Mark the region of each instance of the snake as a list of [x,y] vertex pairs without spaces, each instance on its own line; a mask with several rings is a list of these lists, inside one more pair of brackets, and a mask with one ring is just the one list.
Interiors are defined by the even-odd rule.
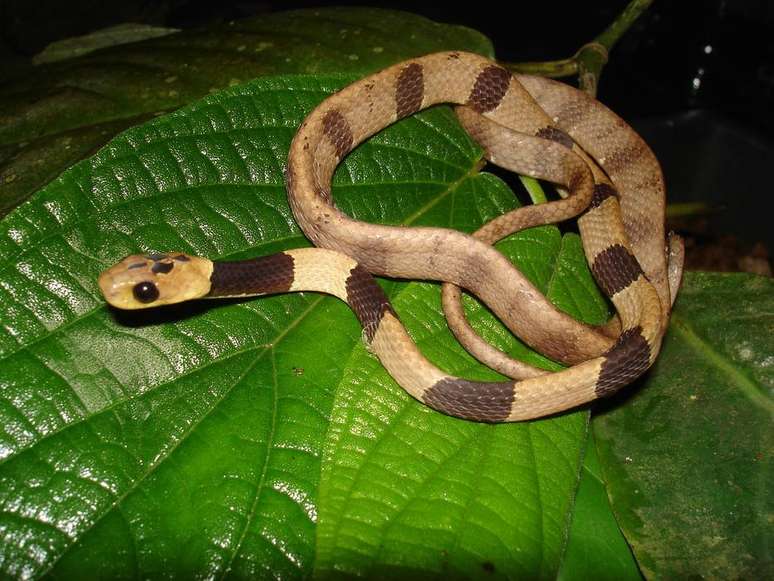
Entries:
[[[100,274],[98,284],[108,304],[120,309],[146,308],[204,298],[257,296],[302,291],[326,293],[346,301],[362,326],[364,343],[402,388],[420,402],[444,414],[467,420],[496,423],[528,420],[562,412],[614,394],[643,374],[658,356],[683,267],[680,238],[666,238],[664,224],[665,192],[659,164],[649,147],[622,119],[593,98],[565,84],[538,77],[513,74],[496,62],[472,53],[449,51],[412,58],[356,81],[325,99],[303,120],[291,142],[285,174],[289,203],[297,223],[316,247],[294,249],[240,261],[221,261],[179,252],[129,255]],[[339,210],[332,196],[332,177],[339,164],[355,147],[392,123],[436,104],[452,104],[463,127],[481,146],[490,163],[555,183],[561,198],[550,203],[521,207],[496,218],[472,235],[441,227],[407,227],[361,222]],[[444,307],[458,314],[450,324],[458,337],[467,335],[455,290],[461,288],[476,296],[527,344],[570,367],[551,373],[519,366],[507,381],[472,381],[445,373],[422,355],[374,276],[445,282]],[[593,276],[616,310],[615,320],[603,327],[589,327],[555,308],[492,243],[523,228],[563,220],[583,213],[578,222],[584,251]],[[507,369],[503,357],[469,336],[463,343],[474,355]]]

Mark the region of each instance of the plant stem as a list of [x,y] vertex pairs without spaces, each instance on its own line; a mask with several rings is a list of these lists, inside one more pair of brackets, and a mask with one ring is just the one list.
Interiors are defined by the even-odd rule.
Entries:
[[563,77],[578,74],[580,88],[595,97],[601,72],[608,59],[608,53],[622,36],[648,7],[652,4],[653,0],[632,0],[606,29],[590,42],[582,46],[573,57],[554,61],[515,63],[502,63],[506,67],[515,72],[552,77]]
[[652,4],[653,0],[632,0],[612,23],[609,27],[595,38],[595,42],[604,46],[607,50],[611,50],[621,37],[639,17]]
[[667,206],[666,213],[668,218],[688,217],[692,217],[705,215],[720,211],[720,208],[713,208],[711,205],[704,202],[685,202],[683,203],[674,203]]
[[[599,79],[603,69],[608,60],[609,51],[636,20],[650,5],[653,0],[632,0],[607,28],[592,41],[582,46],[573,57],[555,61],[512,63],[500,63],[515,72],[552,77],[562,77],[578,74],[580,89],[592,96],[596,96]],[[524,176],[518,176],[534,204],[545,203],[547,198],[541,185],[537,180]]]
[[578,69],[578,65],[575,55],[571,58],[553,61],[522,62],[516,63],[507,63],[501,62],[505,67],[514,72],[526,74],[543,76],[551,78],[557,78],[570,76],[576,74]]
[[538,180],[527,176],[519,175],[519,178],[528,194],[533,204],[545,203],[547,199],[546,195],[541,185]]

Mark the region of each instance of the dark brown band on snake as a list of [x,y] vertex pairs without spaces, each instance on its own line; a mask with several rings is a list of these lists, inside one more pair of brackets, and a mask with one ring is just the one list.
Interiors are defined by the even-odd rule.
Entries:
[[[220,263],[194,256],[154,270],[154,257],[131,256],[102,274],[99,284],[108,301],[121,308],[141,308],[195,298],[310,291],[330,293],[347,302],[363,325],[363,340],[397,382],[413,397],[442,412],[466,419],[491,422],[524,420],[556,413],[614,393],[643,373],[658,355],[669,312],[671,279],[667,274],[663,227],[663,191],[658,164],[643,141],[617,117],[595,101],[563,85],[531,77],[512,77],[505,69],[477,55],[456,52],[429,55],[390,67],[334,94],[317,107],[301,125],[291,145],[286,176],[291,207],[301,228],[319,248],[291,250],[247,261]],[[566,189],[566,198],[550,204],[524,207],[491,221],[473,237],[440,228],[405,228],[356,222],[333,206],[329,186],[337,165],[352,148],[405,114],[443,101],[469,106],[459,110],[460,120],[473,137],[483,143],[489,159],[508,168],[554,182]],[[576,364],[561,372],[516,381],[478,382],[447,375],[421,355],[370,272],[405,278],[445,281],[468,287],[512,328],[521,331],[529,343],[558,358]],[[614,341],[558,312],[489,244],[512,231],[574,215],[588,207],[579,221],[585,253],[594,275],[615,306],[624,332]],[[638,190],[645,183],[655,184],[652,191]]]
[[352,132],[347,121],[338,111],[332,110],[327,113],[323,120],[323,132],[333,145],[335,149],[337,157],[341,159],[351,150],[353,142]]
[[510,85],[511,75],[508,71],[496,65],[490,65],[483,69],[477,77],[467,103],[472,108],[479,113],[487,112],[496,108],[502,101]]
[[602,364],[599,377],[595,389],[596,394],[600,397],[608,397],[618,391],[622,385],[626,385],[638,377],[649,367],[651,355],[648,343],[642,334],[642,330],[639,326],[634,328],[623,331],[611,350],[605,354],[605,360]]
[[[641,327],[651,361],[657,355],[671,300],[667,280],[663,224],[657,227],[663,212],[663,187],[657,162],[641,139],[623,122],[597,102],[567,86],[531,77],[513,77],[503,68],[480,57],[464,53],[438,53],[392,66],[331,96],[309,115],[291,145],[288,169],[289,199],[298,223],[315,244],[350,254],[369,272],[395,277],[440,280],[464,285],[486,303],[511,328],[532,345],[552,357],[578,365],[562,373],[520,382],[508,419],[524,417],[523,413],[542,413],[598,397],[595,389],[603,362],[619,353],[604,333],[591,330],[557,313],[498,253],[452,231],[434,228],[397,228],[357,222],[308,192],[330,181],[343,149],[332,135],[330,118],[345,119],[353,147],[418,105],[421,85],[421,108],[445,101],[466,106],[480,117],[470,117],[463,125],[486,149],[488,158],[499,165],[540,177],[546,176],[579,191],[560,203],[596,202],[580,220],[584,248],[596,277],[616,305],[623,328]],[[482,227],[484,244],[524,227],[566,217],[552,204],[539,209],[523,208]],[[423,401],[430,387],[426,377],[408,377],[395,375],[408,391]],[[496,133],[498,127],[514,133],[507,139],[519,144],[506,147],[497,139],[487,142],[480,138]],[[594,158],[600,165],[591,165],[592,182],[573,169],[576,154],[584,165]],[[386,313],[374,336],[375,344],[394,318]],[[637,189],[650,173],[656,186],[651,192]],[[567,153],[546,154],[552,141]],[[540,403],[539,384],[550,392]],[[566,386],[579,380],[590,388]],[[538,322],[538,309],[546,320]]]
[[598,254],[592,264],[591,269],[597,282],[607,296],[611,297],[627,287],[643,274],[641,267],[634,256],[622,244],[613,244]]
[[420,110],[424,92],[424,79],[422,67],[416,63],[411,63],[399,74],[396,91],[396,115],[398,119],[408,116]]
[[569,149],[573,147],[574,143],[571,137],[565,132],[553,126],[548,126],[537,131],[535,136],[557,142]]
[[228,262],[224,261],[213,262],[210,297],[235,296],[282,293],[290,291],[294,277],[294,269],[293,258],[288,254],[281,253],[249,260]]
[[345,283],[346,295],[346,301],[350,306],[357,317],[364,331],[366,341],[370,344],[383,317],[386,312],[394,313],[391,304],[383,291],[367,271],[358,265],[350,271],[350,274]]
[[597,208],[605,200],[611,197],[618,197],[618,193],[616,191],[610,184],[604,183],[599,183],[594,186],[592,199],[589,208]]

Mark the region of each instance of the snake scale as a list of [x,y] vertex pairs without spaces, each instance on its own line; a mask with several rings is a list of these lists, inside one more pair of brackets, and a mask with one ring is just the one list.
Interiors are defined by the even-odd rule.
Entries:
[[[286,172],[289,201],[298,224],[317,248],[296,249],[238,262],[215,261],[180,253],[129,256],[101,274],[99,283],[106,300],[116,308],[135,309],[206,297],[247,296],[312,290],[335,295],[348,303],[362,324],[364,341],[392,376],[412,397],[441,412],[465,419],[489,422],[526,420],[556,413],[612,394],[642,374],[656,359],[682,273],[681,245],[676,236],[665,242],[663,178],[656,158],[639,136],[623,121],[597,101],[566,85],[537,77],[513,75],[489,59],[463,52],[444,52],[411,59],[360,80],[327,98],[302,122],[291,144]],[[517,209],[493,220],[472,236],[444,228],[408,228],[358,222],[337,209],[331,197],[331,180],[336,167],[353,148],[393,122],[437,103],[456,104],[459,120],[494,164],[556,183],[562,198],[551,203]],[[586,212],[578,219],[585,253],[595,279],[616,308],[617,320],[603,328],[588,327],[555,309],[492,244],[508,234],[533,225],[556,222]],[[399,278],[445,282],[444,305],[454,332],[474,355],[519,381],[478,382],[450,376],[425,359],[409,336],[373,274]],[[516,335],[548,356],[572,366],[551,375],[513,361],[478,338],[466,322],[459,307],[459,286],[479,297]]]

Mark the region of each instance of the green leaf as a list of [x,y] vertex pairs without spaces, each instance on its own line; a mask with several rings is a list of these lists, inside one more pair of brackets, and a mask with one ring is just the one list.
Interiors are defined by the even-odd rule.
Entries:
[[[415,403],[386,376],[378,362],[359,345],[349,360],[336,393],[323,461],[320,489],[316,573],[335,577],[342,573],[373,577],[391,577],[401,573],[430,577],[482,577],[555,578],[564,547],[587,427],[587,413],[579,412],[537,422],[494,426],[449,419]],[[482,379],[498,379],[494,373],[480,369],[452,338],[441,315],[439,292],[432,285],[412,283],[392,294],[393,303],[425,355],[452,373]],[[578,236],[568,236],[562,245],[555,227],[527,231],[502,246],[521,249],[515,261],[527,273],[539,264],[555,273],[568,256],[577,259],[580,246]],[[491,317],[480,308],[470,308],[475,326],[487,328],[489,339],[503,349],[516,352],[516,341],[501,329],[484,323]],[[454,207],[475,212],[476,200],[465,191],[451,201]],[[552,278],[537,276],[535,282],[546,291]],[[540,255],[545,246],[556,248],[552,258]],[[472,182],[490,181],[491,176],[481,175]],[[567,285],[571,276],[558,274]]]
[[46,47],[31,60],[36,65],[72,59],[108,47],[112,47],[164,36],[180,32],[180,29],[167,28],[137,23],[124,23],[94,31],[82,36],[55,41]]
[[612,512],[606,492],[605,482],[602,475],[594,439],[590,438],[587,444],[581,478],[574,504],[572,525],[570,529],[567,547],[558,577],[559,581],[583,580],[587,579],[619,581],[630,580],[638,580],[642,578],[633,556]]
[[773,446],[771,389],[774,385],[774,282],[769,278],[738,274],[726,275],[688,273],[662,354],[641,389],[622,406],[594,419],[593,426],[599,444],[603,470],[615,513],[646,576],[656,578],[704,577],[727,579],[774,577],[770,551],[772,500],[770,485],[772,475],[771,452]]
[[201,30],[193,30],[99,50],[81,57],[32,67],[9,79],[0,97],[0,217],[73,163],[91,154],[122,130],[158,114],[170,111],[216,90],[264,75],[290,73],[349,73],[361,75],[414,56],[441,50],[466,50],[492,56],[491,43],[479,33],[465,27],[440,24],[409,13],[369,8],[346,7],[273,13]]
[[[408,399],[360,344],[360,329],[348,308],[334,299],[307,294],[225,303],[209,302],[131,314],[107,310],[95,286],[98,272],[128,252],[176,249],[217,258],[253,256],[305,244],[288,208],[281,174],[290,139],[306,113],[347,79],[321,76],[268,78],[235,88],[121,135],[92,158],[73,167],[0,223],[0,359],[0,454],[0,528],[3,532],[0,566],[8,576],[83,576],[304,575],[332,570],[348,560],[327,536],[336,516],[331,477],[348,441],[341,429],[351,391],[395,410],[379,417],[393,447],[432,429],[436,435],[405,457],[406,469],[430,474],[426,459],[435,441],[447,444],[433,453],[441,471],[427,486],[457,482],[468,509],[460,511],[444,539],[448,558],[417,547],[400,567],[474,574],[529,572],[550,578],[559,565],[585,431],[585,413],[524,425],[481,426],[441,416]],[[494,176],[475,174],[482,156],[448,109],[437,108],[392,127],[354,152],[336,174],[334,194],[341,209],[361,219],[388,223],[449,224],[469,230],[514,206],[514,195]],[[525,232],[504,244],[539,285],[550,290],[590,284],[587,268],[561,270],[563,264],[581,259],[579,241],[548,227]],[[432,359],[450,370],[482,374],[441,329],[437,287],[393,282],[389,287],[403,318]],[[500,520],[488,534],[499,542],[491,552],[466,526],[500,510],[524,515]],[[369,567],[393,567],[395,552],[369,556]],[[413,508],[422,512],[426,488],[414,486]],[[352,459],[379,463],[382,449]],[[605,303],[592,296],[581,305],[588,311]],[[493,327],[489,331],[517,349],[515,341]],[[541,253],[550,247],[553,258],[547,264]],[[427,328],[428,302],[435,321]],[[376,490],[368,477],[358,484]],[[473,305],[478,320],[489,316]],[[438,524],[445,518],[427,509]],[[382,520],[372,528],[385,534]]]
[[[436,414],[407,397],[360,344],[360,328],[348,307],[330,298],[305,293],[245,301],[209,302],[129,314],[106,309],[95,284],[98,272],[129,252],[177,249],[218,258],[243,258],[307,244],[288,209],[282,174],[290,138],[309,109],[354,76],[268,77],[227,91],[122,134],[89,159],[73,167],[0,222],[0,569],[6,577],[269,577],[336,576],[342,572],[387,576],[403,572],[426,576],[567,577],[580,551],[600,551],[582,565],[598,577],[605,554],[625,573],[630,555],[613,529],[597,480],[588,501],[589,466],[576,500],[583,448],[587,445],[586,411],[526,424],[485,427]],[[495,176],[477,173],[482,156],[447,109],[437,108],[392,127],[352,153],[335,176],[334,197],[344,211],[363,220],[383,223],[446,225],[469,231],[515,205],[513,194]],[[273,35],[275,46],[254,45],[267,73],[289,67],[371,70],[413,54],[446,48],[490,51],[479,35],[400,14],[346,9],[284,22],[302,47],[282,46],[283,29],[276,24],[253,34],[252,40]],[[546,226],[522,233],[499,245],[538,287],[569,313],[592,322],[604,322],[608,308],[590,278],[578,238]],[[442,323],[436,285],[384,282],[396,308],[425,353],[442,368],[470,377],[493,378],[456,345]],[[106,122],[118,131],[158,109],[144,107],[134,84],[124,84],[126,102],[111,111],[97,107],[87,115],[64,95],[70,115],[49,124],[33,122],[0,148],[9,152],[24,132],[47,131],[33,147],[50,148],[70,132],[100,132]],[[511,338],[484,308],[465,300],[475,324],[490,341],[538,365],[558,368]],[[233,71],[249,72],[248,59],[213,64],[202,33],[168,53],[199,56],[225,84]],[[355,31],[360,21],[363,51],[378,37],[385,49],[357,59],[344,58],[344,43],[317,44],[319,35]],[[84,80],[126,51],[121,47],[55,66]],[[133,76],[121,74],[149,57],[148,46],[139,42],[114,76],[84,86],[99,89]],[[188,73],[186,96],[154,95],[173,108],[215,85]],[[60,156],[76,159],[99,141],[86,139]],[[408,42],[393,31],[415,23],[420,32]],[[585,529],[602,530],[609,546],[595,545]],[[706,304],[713,286],[696,292],[695,304]],[[277,59],[280,49],[300,58],[284,64]],[[43,76],[30,81],[30,93],[49,82]],[[39,166],[56,174],[59,160]]]

